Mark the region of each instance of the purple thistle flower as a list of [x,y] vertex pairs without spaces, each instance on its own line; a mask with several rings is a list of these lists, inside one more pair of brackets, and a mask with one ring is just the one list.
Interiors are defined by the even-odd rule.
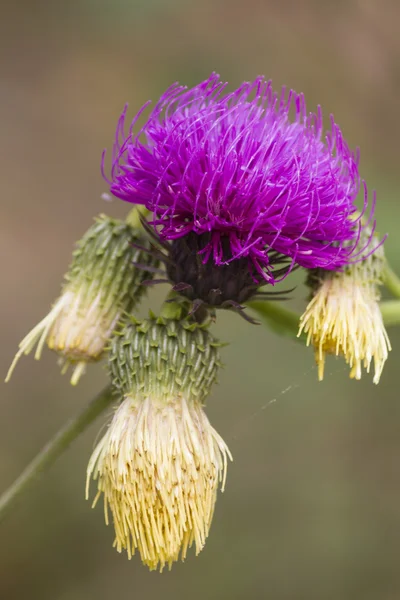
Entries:
[[[253,283],[273,283],[286,276],[293,266],[336,270],[364,255],[373,234],[361,251],[356,249],[362,228],[361,219],[368,207],[367,189],[358,172],[358,153],[351,152],[332,116],[330,131],[324,134],[321,109],[307,114],[303,95],[285,89],[279,94],[261,77],[250,83],[243,83],[235,92],[224,94],[226,86],[215,73],[209,79],[189,90],[176,84],[169,88],[156,105],[143,127],[136,134],[132,130],[147,103],[134,119],[127,137],[124,133],[126,108],[119,119],[113,152],[110,187],[113,194],[126,201],[143,205],[153,213],[153,224],[161,240],[193,239],[197,235],[196,251],[201,255],[201,263],[223,267],[236,260],[246,261]],[[274,273],[275,257],[284,255],[291,265]],[[364,186],[364,206],[360,216],[355,201],[362,182]],[[371,227],[375,202],[374,196],[368,222]]]

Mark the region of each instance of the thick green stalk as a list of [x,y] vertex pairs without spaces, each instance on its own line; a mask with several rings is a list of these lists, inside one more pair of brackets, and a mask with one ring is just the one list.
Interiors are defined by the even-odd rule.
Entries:
[[304,336],[303,334],[297,339],[300,315],[294,311],[284,307],[280,302],[256,301],[250,301],[247,304],[257,315],[261,320],[266,325],[275,332],[280,335],[291,337],[300,341],[304,341]]
[[133,228],[136,229],[141,229],[141,217],[145,218],[150,214],[148,210],[144,207],[140,205],[135,205],[129,212],[126,218],[126,222]]
[[108,385],[98,394],[78,416],[68,421],[56,435],[49,441],[15,481],[0,497],[0,520],[1,522],[11,508],[12,509],[16,502],[29,488],[43,471],[52,465],[56,460],[68,447],[77,437],[83,431],[110,405],[113,399],[111,385]]
[[160,312],[160,317],[167,319],[180,320],[184,315],[184,308],[182,302],[179,302],[179,295],[175,292],[172,289],[167,295],[161,307]]
[[[255,301],[251,301],[246,304],[257,314],[263,323],[278,334],[293,338],[303,342],[305,338],[304,334],[297,338],[299,327],[300,314],[288,309],[278,302]],[[400,325],[400,300],[390,300],[379,303],[385,325],[388,326]]]
[[380,303],[380,307],[385,325],[389,326],[394,325],[400,325],[400,300],[387,300],[389,301],[384,301]]
[[386,262],[385,268],[383,274],[383,283],[385,286],[395,297],[400,298],[400,279],[398,276]]

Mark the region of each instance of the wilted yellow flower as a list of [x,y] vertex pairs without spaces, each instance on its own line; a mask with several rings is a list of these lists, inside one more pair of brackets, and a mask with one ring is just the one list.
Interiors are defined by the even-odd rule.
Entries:
[[[138,325],[128,326],[119,338],[114,339],[110,355],[113,375],[119,377],[119,388],[131,388],[116,411],[108,430],[95,449],[88,465],[86,494],[88,498],[90,478],[97,480],[97,491],[94,506],[103,493],[105,518],[108,525],[111,511],[115,532],[114,545],[119,552],[126,550],[129,558],[138,550],[142,560],[151,570],[171,565],[179,558],[185,559],[189,547],[194,543],[197,555],[203,548],[211,526],[218,487],[224,488],[229,450],[224,441],[210,424],[203,410],[202,401],[215,378],[218,362],[216,349],[208,332],[199,328],[191,332],[175,321],[148,321]],[[129,380],[124,376],[130,372]]]
[[96,361],[102,358],[105,348],[118,321],[123,313],[132,309],[144,290],[140,283],[145,279],[151,278],[151,274],[145,270],[138,270],[133,263],[137,262],[147,264],[154,262],[151,256],[135,247],[134,243],[138,241],[138,232],[126,223],[101,215],[89,229],[78,243],[62,292],[49,313],[22,341],[5,380],[9,380],[20,357],[29,353],[36,347],[35,358],[39,359],[45,345],[59,354],[64,373],[70,364],[74,367],[71,383],[76,384],[83,373],[88,362]]
[[378,287],[381,282],[381,275],[384,262],[383,250],[380,246],[374,254],[361,261],[346,267],[342,272],[318,271],[316,275],[317,280],[313,296],[300,320],[299,336],[303,331],[307,334],[307,345],[314,344],[319,380],[323,379],[326,354],[342,355],[351,368],[350,377],[360,380],[363,366],[369,373],[373,359],[374,363],[374,383],[378,383],[391,346],[383,321],[379,305],[380,296]]
[[117,410],[108,431],[96,448],[89,463],[87,475],[87,497],[90,477],[97,479],[98,490],[94,503],[104,494],[105,520],[109,522],[108,508],[111,510],[115,531],[115,546],[120,553],[125,548],[130,559],[137,547],[144,563],[153,569],[169,566],[181,556],[184,560],[188,548],[195,542],[197,554],[203,548],[210,528],[219,483],[224,487],[229,450],[222,439],[210,424],[199,401],[182,397],[136,399],[128,396]]

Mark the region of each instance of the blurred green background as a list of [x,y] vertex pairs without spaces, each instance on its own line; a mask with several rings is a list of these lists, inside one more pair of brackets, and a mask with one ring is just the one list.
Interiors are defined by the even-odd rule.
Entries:
[[[167,85],[177,80],[190,86],[216,70],[233,85],[262,74],[305,93],[310,111],[320,102],[326,115],[333,112],[351,146],[361,145],[362,173],[378,194],[377,216],[380,232],[390,232],[385,251],[400,272],[400,237],[396,229],[400,222],[399,183],[400,4],[398,0],[206,0],[198,1],[126,0],[34,1],[3,2],[0,29],[1,206],[2,316],[1,373],[5,373],[21,337],[44,316],[56,295],[74,243],[100,211],[123,216],[128,208],[121,200],[108,204],[100,198],[106,188],[99,171],[101,150],[112,143],[117,119],[126,100],[133,115],[148,98],[157,99]],[[217,599],[392,600],[400,598],[400,447],[399,356],[400,330],[390,330],[393,350],[378,388],[367,375],[361,382],[350,381],[343,361],[329,360],[325,382],[317,383],[312,351],[225,313],[219,317],[215,332],[231,344],[223,350],[226,367],[208,405],[208,416],[229,445],[234,456],[225,493],[219,497],[211,534],[202,554],[175,565],[171,573],[149,573],[136,556],[132,561],[112,550],[113,529],[104,526],[101,506],[93,512],[84,498],[85,468],[102,421],[95,422],[20,504],[0,529],[0,600],[105,600],[110,598]],[[10,384],[2,386],[0,414],[0,486],[5,489],[52,434],[102,387],[107,378],[100,367],[92,368],[75,390],[60,376],[54,356],[47,352],[39,364],[30,357],[22,360]],[[304,307],[305,289],[299,287],[293,306]],[[161,286],[148,303],[159,307]]]

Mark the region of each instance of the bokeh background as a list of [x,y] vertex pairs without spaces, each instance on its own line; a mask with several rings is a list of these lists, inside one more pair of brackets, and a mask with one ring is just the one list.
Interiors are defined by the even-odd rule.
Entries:
[[[167,85],[176,80],[191,85],[217,71],[234,86],[261,73],[306,94],[309,109],[321,103],[327,116],[332,111],[352,147],[360,145],[363,176],[378,193],[377,215],[380,232],[390,232],[385,251],[400,272],[399,138],[400,48],[398,0],[201,0],[69,0],[1,2],[0,41],[1,200],[0,243],[2,269],[0,373],[5,373],[20,339],[45,314],[56,295],[74,243],[100,211],[123,216],[128,209],[121,200],[107,203],[100,198],[106,187],[99,170],[101,150],[112,143],[116,121],[126,100],[132,115],[148,98],[157,99]],[[130,562],[112,549],[113,530],[104,526],[101,506],[93,512],[84,498],[85,466],[104,417],[89,428],[0,526],[0,600],[78,600],[119,598],[210,599],[397,600],[400,596],[400,434],[399,369],[400,330],[390,330],[394,348],[378,388],[367,375],[361,382],[351,382],[342,361],[329,360],[325,382],[317,383],[312,351],[224,312],[218,319],[215,333],[232,344],[223,350],[226,367],[208,405],[209,418],[231,447],[234,457],[225,494],[220,495],[210,538],[200,556],[175,565],[171,573],[149,573],[136,557]],[[30,357],[22,360],[10,384],[1,387],[0,420],[0,488],[6,488],[53,433],[102,387],[107,378],[101,367],[93,367],[75,390],[60,376],[54,356],[47,352],[39,364]],[[299,286],[293,306],[304,307],[305,289]],[[149,299],[148,306],[159,307],[161,287]]]

